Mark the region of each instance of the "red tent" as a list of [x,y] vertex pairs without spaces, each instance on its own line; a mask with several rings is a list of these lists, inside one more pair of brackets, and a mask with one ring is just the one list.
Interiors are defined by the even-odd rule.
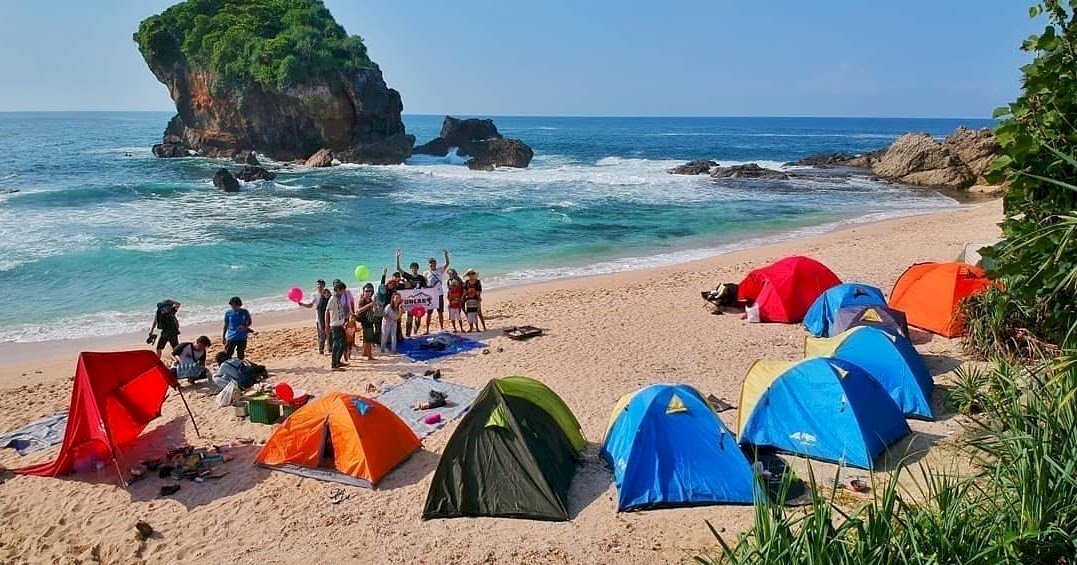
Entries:
[[794,256],[785,258],[767,266],[751,271],[738,286],[738,301],[754,301],[759,307],[761,321],[793,323],[800,322],[814,301],[826,290],[841,283],[840,279],[824,265],[810,258],[801,256]]
[[129,443],[138,437],[149,422],[160,416],[162,406],[169,387],[174,378],[170,370],[149,349],[123,352],[97,353],[80,353],[69,410],[68,421],[60,451],[55,461],[15,470],[22,475],[55,476],[69,474],[78,461],[95,461],[107,462],[116,458],[117,448]]

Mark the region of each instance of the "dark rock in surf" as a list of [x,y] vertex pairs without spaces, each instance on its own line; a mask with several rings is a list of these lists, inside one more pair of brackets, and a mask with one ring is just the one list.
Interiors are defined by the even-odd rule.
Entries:
[[277,174],[259,166],[248,165],[235,175],[236,178],[243,181],[248,182],[263,180],[274,180]]
[[254,151],[250,150],[242,150],[233,157],[234,162],[251,166],[259,166],[260,164]]
[[822,153],[812,154],[800,159],[786,164],[793,166],[809,166],[822,168],[847,166],[850,161],[856,158],[856,155],[842,152],[836,152],[834,153]]
[[721,166],[717,162],[710,160],[694,160],[670,169],[667,172],[671,174],[684,175],[697,175],[709,173],[712,168]]
[[238,181],[226,168],[220,168],[215,173],[212,181],[215,187],[225,192],[240,192],[240,186]]
[[527,168],[534,155],[533,150],[521,140],[504,138],[498,131],[492,120],[471,118],[462,120],[446,115],[440,136],[412,149],[412,154],[424,154],[445,157],[454,146],[459,157],[471,157],[467,164],[473,170],[491,170],[496,167],[506,167]]
[[331,149],[323,148],[317,151],[309,157],[306,160],[304,164],[308,167],[331,167],[334,155]]
[[476,170],[491,170],[496,167],[503,167],[526,168],[529,164],[533,157],[533,150],[519,139],[509,139],[499,138],[473,143],[472,148],[472,158],[467,162],[469,169]]
[[449,145],[463,149],[471,142],[503,138],[492,119],[480,119],[474,118],[462,119],[446,116],[439,137]]
[[450,150],[450,146],[446,140],[440,137],[437,137],[424,144],[414,147],[411,152],[414,155],[418,154],[442,157],[447,156]]
[[746,164],[715,168],[710,177],[717,179],[756,179],[779,180],[787,180],[791,177],[783,172],[771,169],[764,168],[755,163],[750,163]]

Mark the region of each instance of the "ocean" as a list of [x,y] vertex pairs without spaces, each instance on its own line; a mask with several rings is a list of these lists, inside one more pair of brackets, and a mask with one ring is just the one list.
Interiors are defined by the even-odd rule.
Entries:
[[[708,158],[725,165],[754,162],[769,168],[816,152],[861,152],[886,146],[902,132],[923,131],[942,137],[959,125],[990,126],[990,120],[818,118],[667,118],[495,117],[504,136],[520,138],[533,147],[536,157],[528,170],[470,171],[455,154],[443,159],[419,156],[400,166],[342,166],[325,169],[294,168],[281,171],[275,181],[244,183],[242,192],[228,195],[213,188],[210,178],[218,167],[241,168],[227,161],[201,158],[157,159],[150,152],[171,114],[165,112],[95,112],[87,113],[0,113],[0,342],[25,342],[137,332],[148,328],[155,303],[167,297],[182,301],[181,323],[189,324],[219,319],[229,297],[239,294],[254,313],[295,308],[283,296],[292,285],[311,289],[315,278],[353,280],[356,265],[367,265],[376,273],[392,265],[394,249],[403,249],[405,263],[436,257],[447,247],[457,269],[476,268],[488,287],[673,264],[784,238],[801,237],[853,222],[872,221],[960,205],[938,192],[811,170],[789,181],[715,180],[666,174],[666,169],[691,159]],[[408,115],[404,123],[420,144],[437,135],[443,116]]]

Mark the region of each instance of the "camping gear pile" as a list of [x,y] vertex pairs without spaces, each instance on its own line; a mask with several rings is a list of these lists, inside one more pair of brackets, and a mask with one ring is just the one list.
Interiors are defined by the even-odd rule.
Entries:
[[[208,447],[195,447],[184,444],[172,448],[163,457],[145,460],[131,469],[131,483],[143,479],[149,473],[156,473],[160,479],[187,480],[197,483],[201,483],[208,479],[220,479],[229,473],[220,468],[234,458],[227,453],[231,446],[215,445]],[[180,491],[179,485],[163,485],[160,492],[163,497]]]

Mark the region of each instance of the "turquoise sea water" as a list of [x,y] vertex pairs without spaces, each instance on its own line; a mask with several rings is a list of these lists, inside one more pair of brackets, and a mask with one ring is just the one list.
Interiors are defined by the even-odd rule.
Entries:
[[[240,294],[255,312],[290,308],[282,295],[293,284],[309,289],[316,278],[351,280],[355,265],[389,266],[394,248],[421,264],[447,246],[458,268],[475,267],[489,286],[646,267],[688,260],[787,234],[801,235],[856,219],[877,219],[958,205],[936,192],[876,182],[865,177],[817,176],[781,181],[724,181],[669,175],[664,170],[691,158],[711,158],[725,165],[752,161],[771,167],[821,150],[859,152],[884,146],[905,131],[927,131],[941,137],[961,124],[977,127],[991,124],[985,120],[774,118],[611,118],[503,117],[494,119],[505,136],[523,138],[537,154],[529,170],[469,171],[458,158],[416,158],[401,167],[352,166],[283,170],[274,182],[247,183],[240,194],[224,194],[214,189],[209,178],[225,161],[197,158],[156,160],[149,151],[170,116],[166,113],[0,113],[0,192],[19,191],[0,195],[0,343],[112,334],[145,329],[156,301],[168,296],[184,302],[183,323],[216,320],[230,296]],[[441,116],[405,116],[406,127],[421,143],[438,134]]]

